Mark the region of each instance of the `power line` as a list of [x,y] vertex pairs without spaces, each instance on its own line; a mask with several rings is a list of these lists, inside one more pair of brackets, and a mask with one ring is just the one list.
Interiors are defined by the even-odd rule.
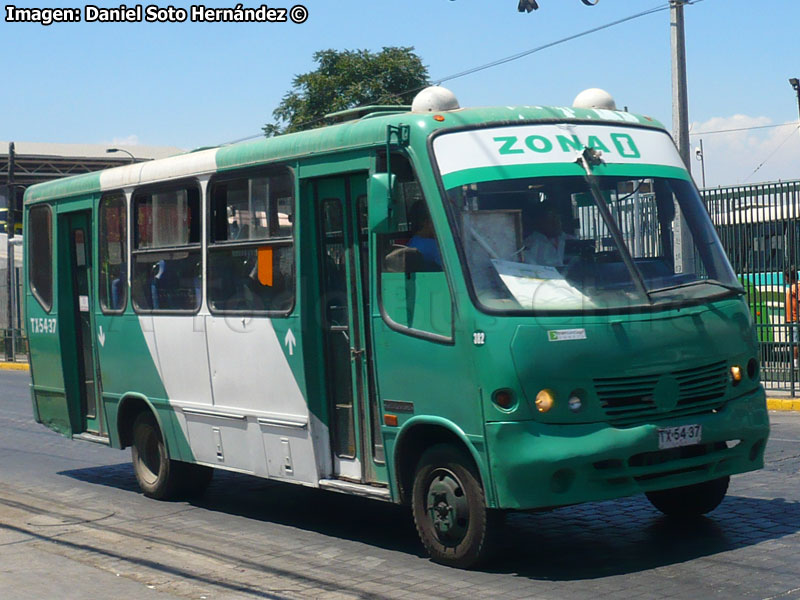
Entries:
[[782,127],[789,125],[798,126],[798,122],[793,121],[777,124],[736,128],[709,131],[691,132],[689,133],[693,136],[706,135],[735,132]]
[[[585,36],[627,22],[652,14],[670,9],[670,3],[665,5],[661,5],[627,17],[575,34],[566,37],[507,57],[445,77],[432,80],[438,84],[478,72],[484,70],[520,59],[541,51]],[[688,5],[693,4],[704,0],[691,0],[684,3]]]
[[[583,31],[540,46],[523,51],[513,55],[509,56],[441,78],[434,78],[430,80],[438,85],[442,83],[515,61],[539,52],[594,33],[646,16],[670,9],[670,4],[666,3],[652,8],[606,24]],[[226,145],[258,138],[265,134],[261,133],[222,144]],[[422,90],[425,86],[409,89],[393,95],[398,96]],[[687,0],[683,3],[688,6],[705,0]],[[315,124],[325,118],[318,118],[306,124]]]
[[759,164],[753,172],[745,178],[745,182],[749,179],[775,155],[781,147],[783,147],[795,133],[798,130],[800,130],[800,125],[797,125],[790,133],[775,149],[761,164]]

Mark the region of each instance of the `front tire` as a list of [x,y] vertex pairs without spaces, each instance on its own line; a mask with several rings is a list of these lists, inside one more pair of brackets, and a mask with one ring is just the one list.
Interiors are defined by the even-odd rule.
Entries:
[[164,500],[174,498],[180,486],[181,472],[180,463],[169,458],[163,436],[153,414],[149,411],[143,411],[137,415],[133,427],[133,442],[131,448],[131,452],[134,471],[138,484],[144,495],[155,499]]
[[499,526],[497,522],[499,515],[487,510],[484,492],[472,461],[461,452],[448,445],[437,445],[427,450],[420,459],[415,475],[412,496],[412,507],[415,524],[422,543],[434,561],[445,565],[462,568],[474,567],[487,558],[490,552],[490,540],[494,530]]
[[653,506],[666,515],[678,517],[690,517],[699,516],[710,512],[717,508],[724,498],[728,489],[730,477],[726,476],[720,478],[688,486],[652,492],[646,492],[646,496]]

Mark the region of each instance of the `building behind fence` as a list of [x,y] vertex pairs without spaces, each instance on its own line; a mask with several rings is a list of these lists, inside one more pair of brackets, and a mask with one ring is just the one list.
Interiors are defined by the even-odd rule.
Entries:
[[761,348],[762,378],[766,387],[773,389],[788,390],[794,396],[800,385],[798,369],[793,365],[797,344],[785,319],[785,302],[787,287],[784,274],[791,269],[796,273],[800,264],[800,180],[709,189],[702,191],[703,199],[727,254],[746,292],[746,296],[755,321]]

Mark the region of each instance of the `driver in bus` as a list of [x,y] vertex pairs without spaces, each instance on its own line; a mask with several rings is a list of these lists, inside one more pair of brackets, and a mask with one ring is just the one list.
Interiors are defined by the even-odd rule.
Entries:
[[414,248],[418,250],[429,267],[441,270],[442,266],[442,260],[433,225],[428,209],[423,200],[418,200],[411,207],[409,211],[409,218],[411,231],[413,234],[406,245],[409,248]]
[[534,230],[524,238],[524,262],[535,265],[556,267],[564,266],[564,259],[566,240],[575,238],[564,232],[560,215],[554,202],[549,200],[536,205],[533,210],[529,210],[527,216],[527,228]]

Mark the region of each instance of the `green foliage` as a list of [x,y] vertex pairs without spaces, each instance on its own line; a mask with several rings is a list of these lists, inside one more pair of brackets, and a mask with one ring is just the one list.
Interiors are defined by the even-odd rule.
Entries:
[[410,104],[415,94],[429,84],[427,68],[413,51],[413,47],[385,47],[379,52],[375,53],[368,50],[350,50],[338,51],[330,49],[314,52],[313,59],[319,65],[316,70],[294,77],[292,90],[286,94],[273,114],[275,122],[263,126],[266,137],[318,127],[324,125],[323,116],[330,113],[366,105],[395,105]]

